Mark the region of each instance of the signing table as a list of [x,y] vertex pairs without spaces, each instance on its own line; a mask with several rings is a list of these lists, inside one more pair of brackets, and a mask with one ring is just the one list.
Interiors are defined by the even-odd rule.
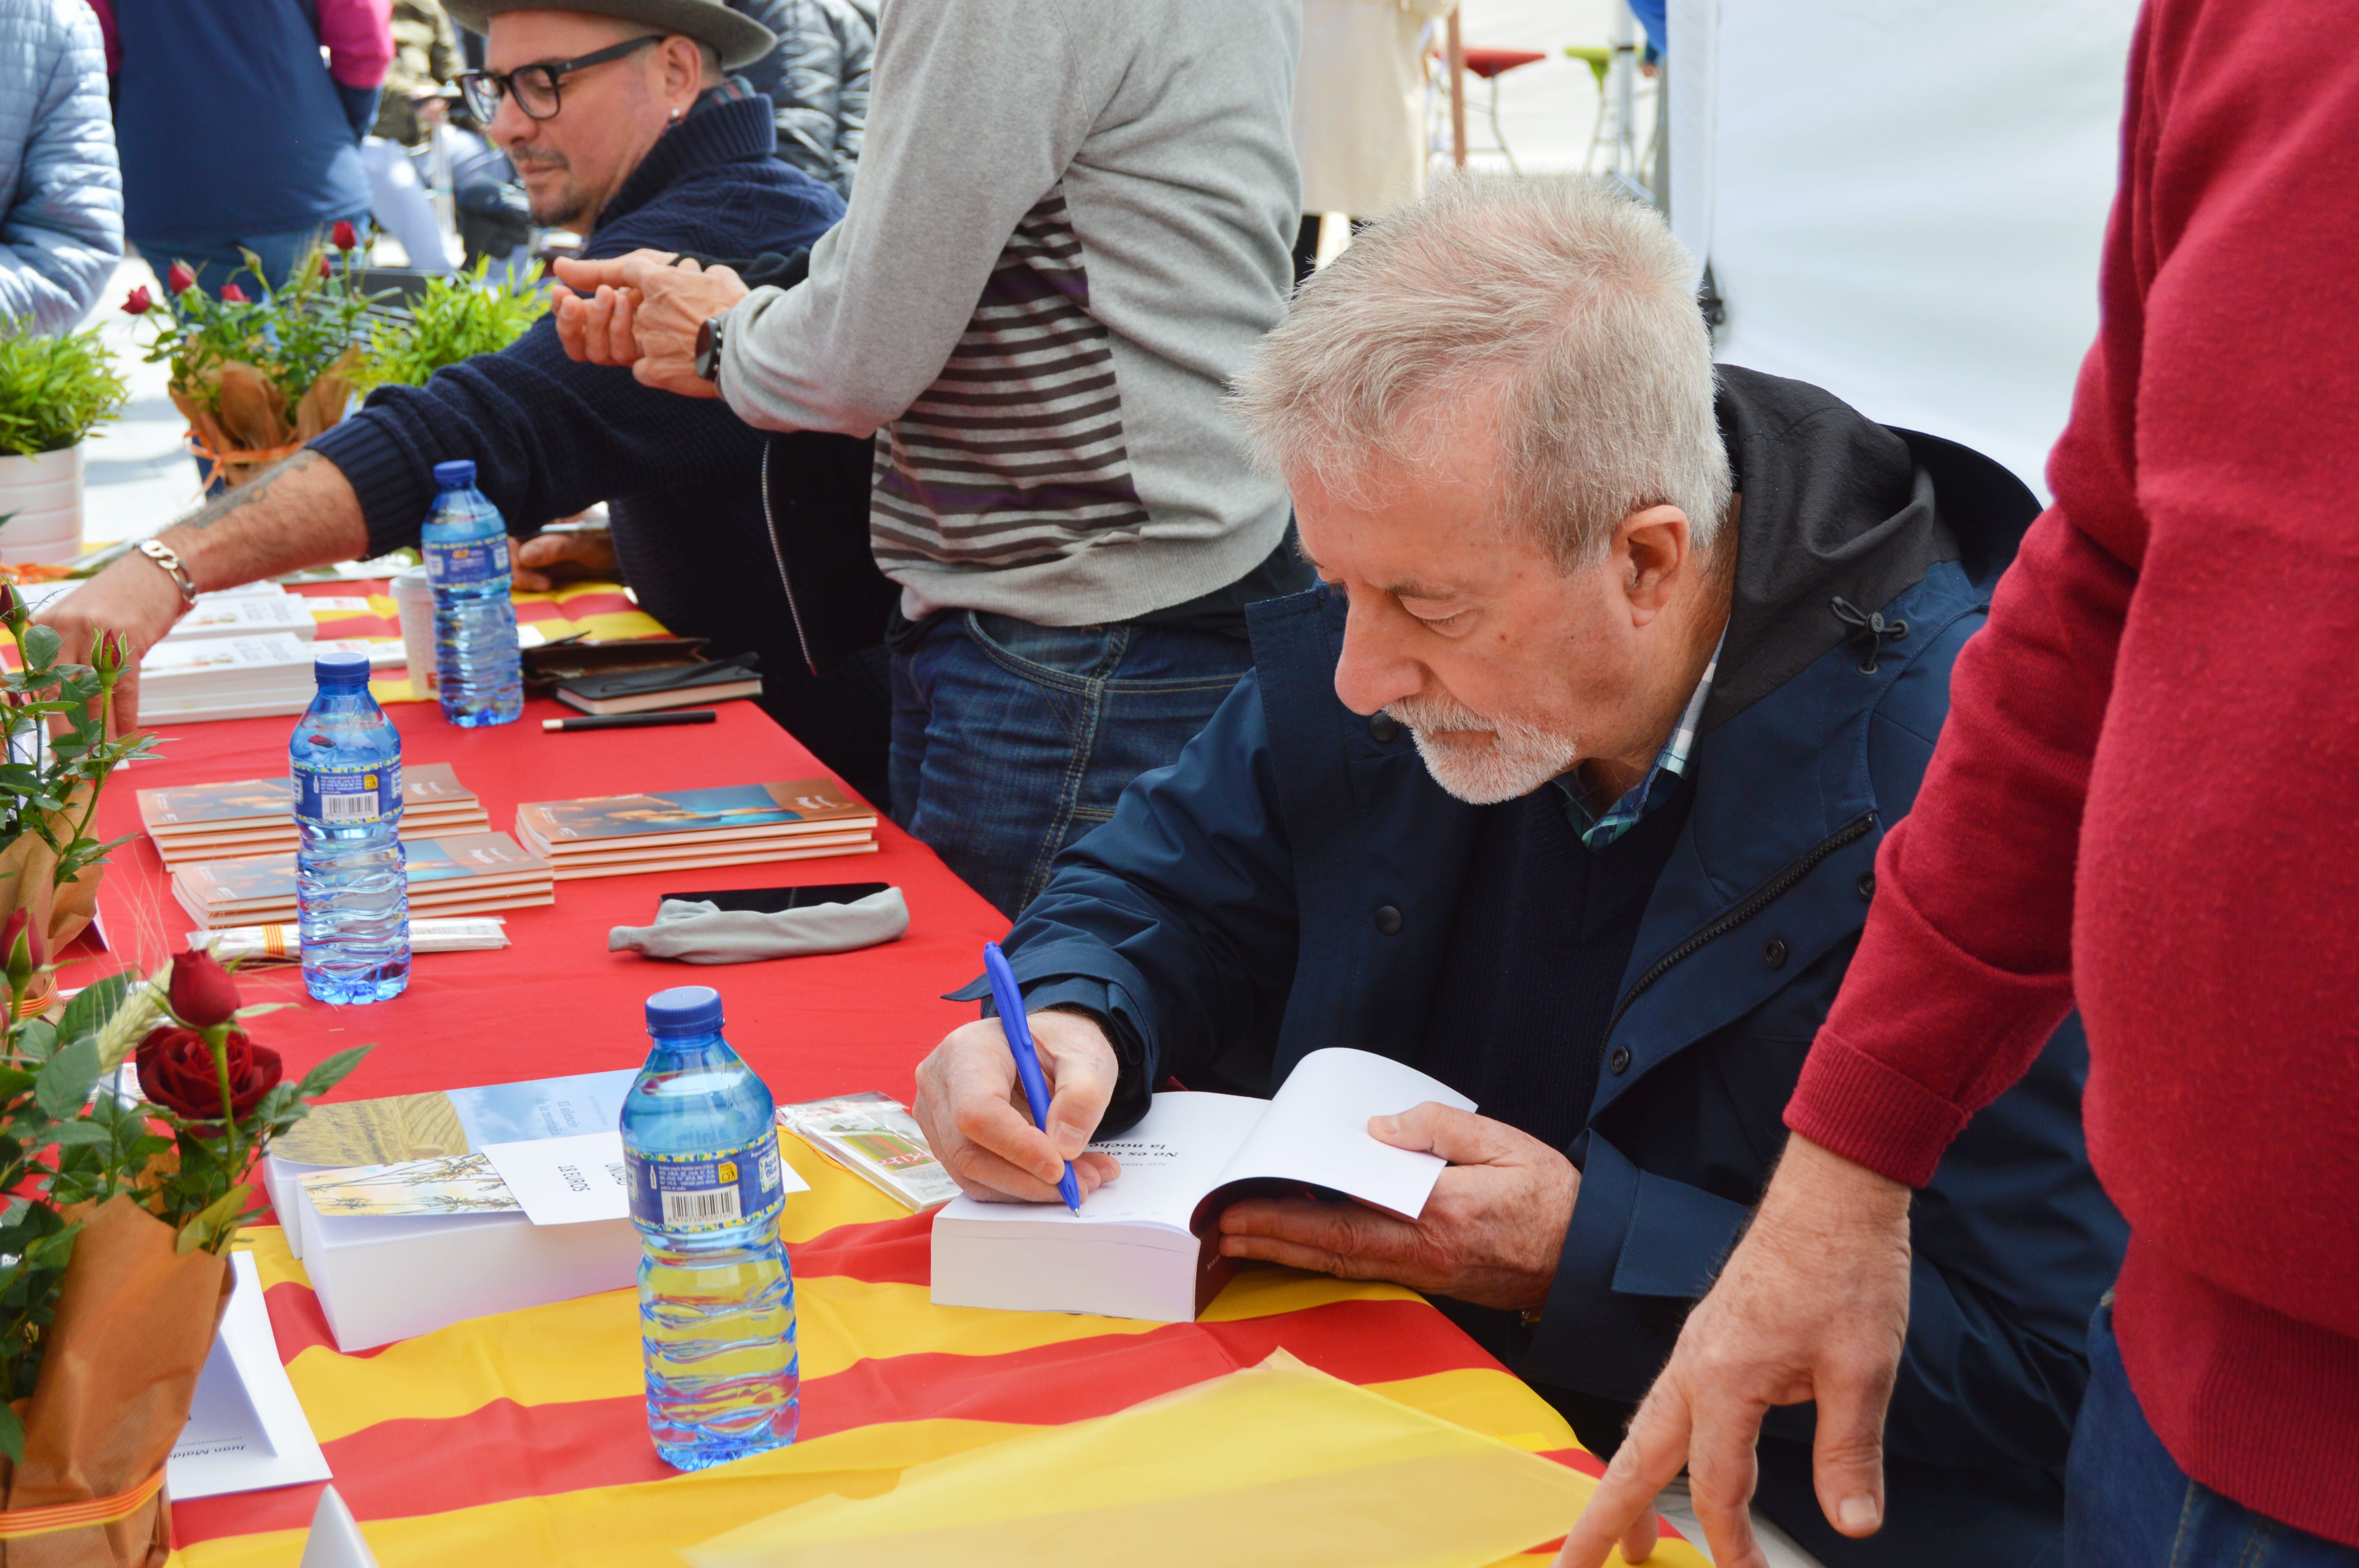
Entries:
[[[1259,1362],[1278,1347],[1327,1372],[1594,1474],[1561,1419],[1413,1292],[1263,1268],[1242,1273],[1199,1322],[1180,1325],[930,1306],[927,1224],[789,1136],[780,1141],[812,1191],[789,1197],[783,1222],[797,1284],[802,1384],[799,1441],[789,1448],[690,1476],[656,1460],[645,1425],[635,1294],[623,1291],[466,1323],[360,1355],[339,1355],[304,1274],[272,1225],[249,1229],[279,1349],[345,1498],[383,1565],[676,1563],[677,1550],[814,1496],[889,1491],[904,1468],[1046,1426],[1095,1416]],[[332,1009],[308,1000],[291,967],[248,973],[246,1000],[296,1002],[254,1025],[294,1073],[350,1044],[375,1047],[333,1098],[365,1098],[637,1065],[645,1055],[640,1003],[667,985],[712,982],[723,994],[729,1037],[782,1103],[875,1088],[908,1102],[915,1064],[973,1007],[939,1000],[978,972],[981,946],[1007,924],[924,848],[886,823],[875,855],[560,882],[555,907],[508,912],[508,949],[420,957],[403,997],[371,1008]],[[568,710],[535,698],[519,724],[481,732],[448,727],[430,705],[391,706],[408,762],[448,762],[506,831],[521,801],[815,776],[825,771],[748,702],[725,705],[712,727],[545,734],[538,720]],[[721,968],[689,968],[605,951],[610,926],[646,924],[667,891],[881,881],[903,889],[913,920],[906,938],[864,952]],[[283,774],[291,719],[167,728],[159,759],[118,775],[100,813],[108,837],[137,832],[136,789]],[[176,1505],[177,1561],[201,1568],[298,1563],[320,1487],[310,1486]],[[101,911],[114,954],[151,966],[184,943],[190,926],[144,837],[114,851]],[[1684,1544],[1669,1544],[1656,1562],[1701,1563]]]

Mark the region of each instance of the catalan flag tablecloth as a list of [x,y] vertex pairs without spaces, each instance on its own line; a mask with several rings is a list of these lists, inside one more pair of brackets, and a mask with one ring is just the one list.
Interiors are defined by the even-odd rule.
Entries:
[[[1082,1420],[1257,1363],[1280,1347],[1317,1368],[1580,1468],[1596,1468],[1558,1416],[1413,1292],[1274,1270],[1243,1273],[1196,1324],[1160,1325],[1093,1317],[932,1308],[926,1223],[790,1137],[786,1151],[813,1190],[791,1198],[782,1222],[797,1277],[804,1403],[793,1447],[688,1476],[657,1462],[646,1431],[633,1293],[615,1292],[475,1321],[361,1355],[338,1354],[304,1274],[271,1225],[249,1231],[282,1357],[335,1475],[383,1566],[668,1564],[675,1551],[817,1495],[885,1492],[906,1467],[1052,1424]],[[887,820],[875,855],[565,882],[553,907],[510,912],[506,950],[419,957],[408,992],[375,1007],[332,1009],[309,1000],[291,968],[247,972],[245,1000],[291,1004],[255,1023],[294,1074],[348,1044],[375,1047],[336,1096],[355,1098],[630,1066],[646,1055],[639,1005],[651,991],[690,980],[720,988],[732,1041],[783,1103],[875,1088],[908,1101],[916,1062],[973,1009],[941,999],[978,972],[981,943],[1005,935],[1006,921]],[[716,724],[688,730],[545,734],[538,720],[563,709],[536,697],[516,726],[460,731],[427,705],[391,708],[408,762],[448,762],[504,828],[522,801],[819,776],[817,762],[746,702],[722,705]],[[851,954],[691,969],[605,950],[610,925],[647,923],[665,892],[875,881],[902,888],[913,920],[901,941]],[[77,968],[76,984],[126,958],[150,968],[184,943],[189,926],[139,827],[133,788],[113,788],[101,804],[101,835],[134,837],[114,853],[100,903],[114,954]],[[174,1505],[178,1561],[191,1568],[295,1568],[320,1487],[311,1486]],[[283,771],[290,720],[256,719],[172,727],[128,781],[140,789],[255,777]],[[1674,1543],[1654,1561],[1690,1568],[1704,1560]]]

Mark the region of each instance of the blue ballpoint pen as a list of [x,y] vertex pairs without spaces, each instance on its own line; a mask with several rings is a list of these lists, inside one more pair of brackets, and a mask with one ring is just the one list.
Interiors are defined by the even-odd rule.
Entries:
[[[1036,1126],[1046,1133],[1049,1128],[1050,1098],[1030,1032],[1023,998],[1012,971],[997,944],[986,942],[984,951],[984,964],[996,1007]],[[1057,1188],[1071,1210],[1078,1214],[1080,1198],[1077,1180],[1070,1162],[1066,1162]]]

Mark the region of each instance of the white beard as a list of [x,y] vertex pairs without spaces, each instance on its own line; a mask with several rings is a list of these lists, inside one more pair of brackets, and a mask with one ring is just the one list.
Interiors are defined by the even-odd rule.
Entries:
[[[1451,795],[1471,805],[1493,805],[1524,796],[1573,766],[1580,757],[1577,739],[1518,720],[1492,719],[1446,697],[1404,699],[1386,706],[1386,712],[1409,728],[1420,758],[1439,784]],[[1488,733],[1491,744],[1438,738],[1443,734],[1471,731]]]

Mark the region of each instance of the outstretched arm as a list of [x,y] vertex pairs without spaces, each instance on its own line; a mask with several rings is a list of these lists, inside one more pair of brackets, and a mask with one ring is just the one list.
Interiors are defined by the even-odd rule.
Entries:
[[[200,591],[222,589],[305,568],[364,556],[368,540],[359,502],[340,469],[315,452],[306,449],[229,492],[158,535],[159,541],[177,554]],[[135,656],[115,690],[116,713],[123,730],[136,729],[137,714],[137,657],[161,640],[186,610],[179,589],[165,568],[135,552],[118,559],[82,587],[47,606],[36,619],[59,630],[64,640],[63,658],[85,663],[99,632],[120,631],[130,640]]]

